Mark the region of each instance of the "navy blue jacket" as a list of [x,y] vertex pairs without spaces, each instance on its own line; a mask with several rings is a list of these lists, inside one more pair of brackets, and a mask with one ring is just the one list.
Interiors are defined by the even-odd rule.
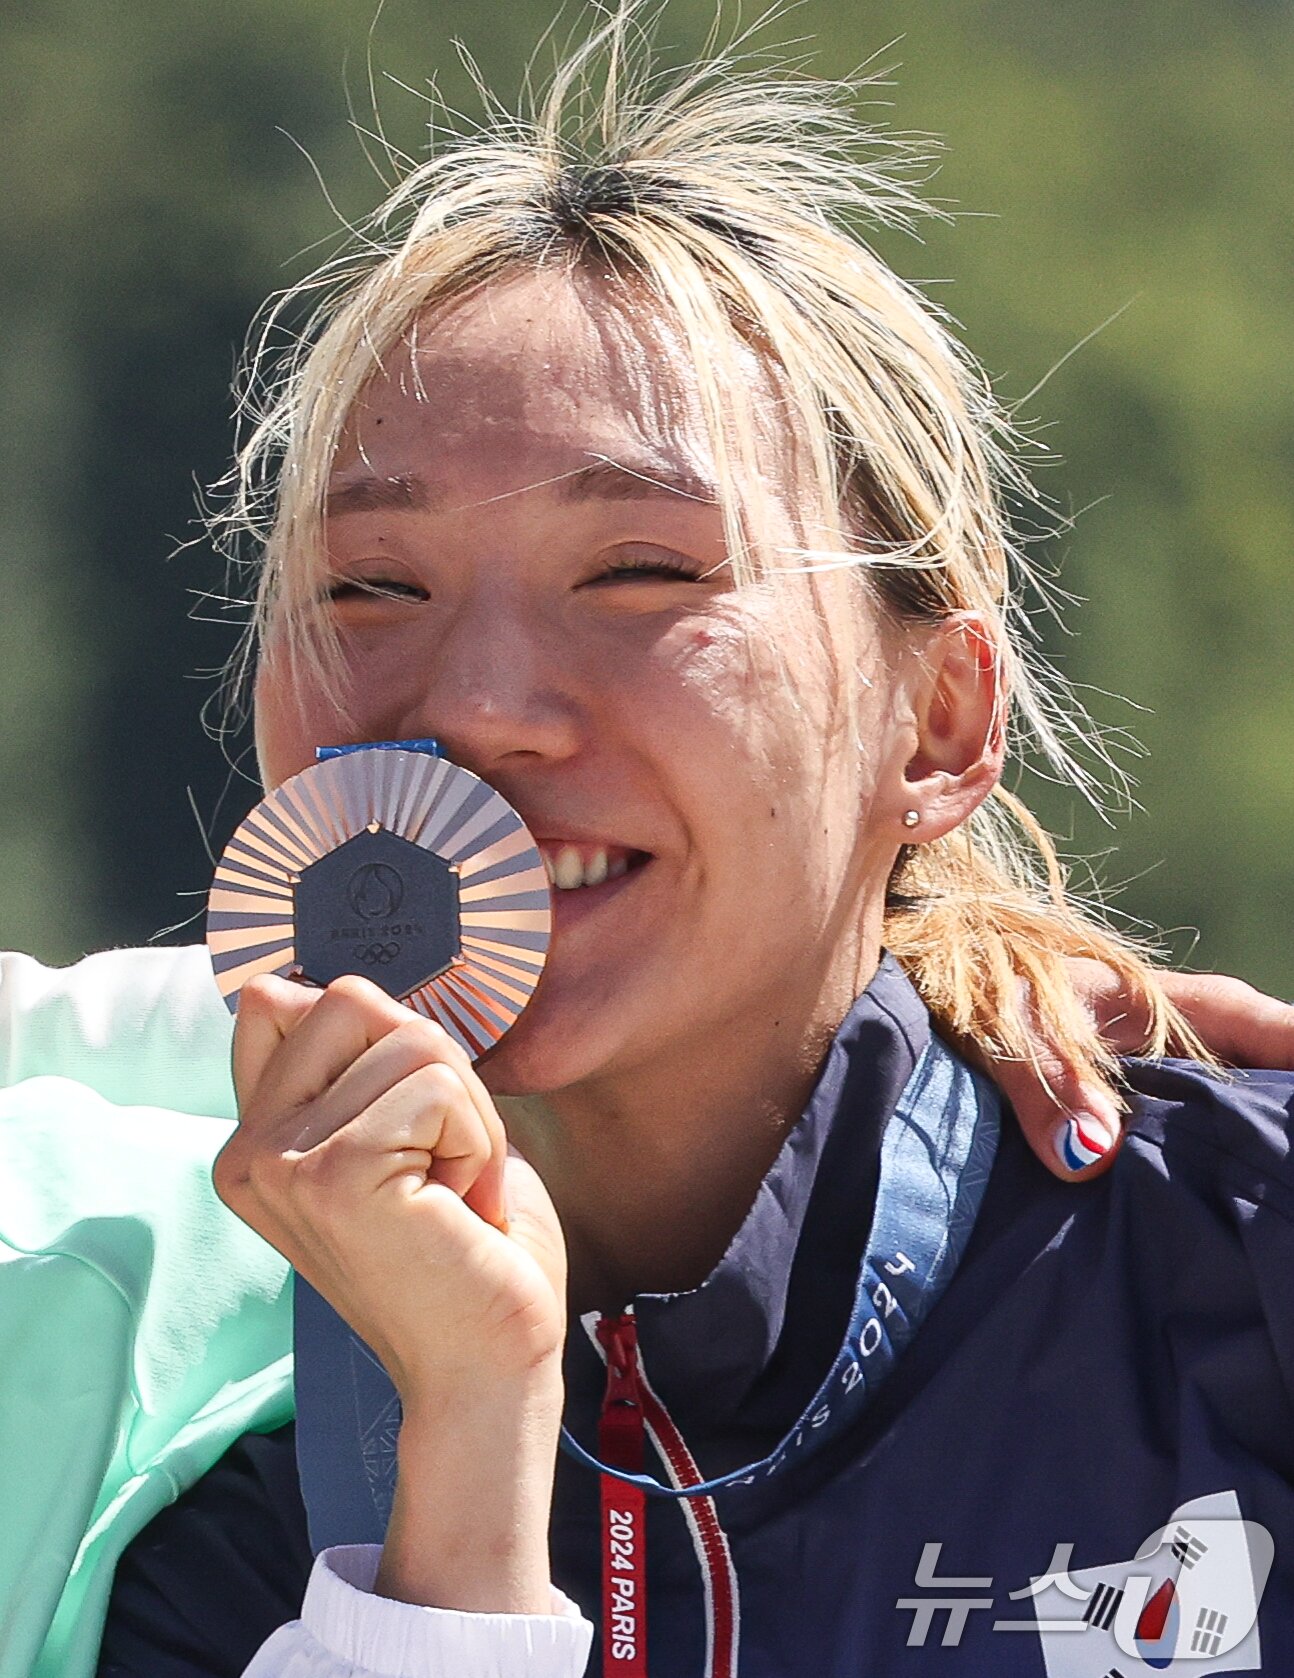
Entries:
[[[1051,1678],[1254,1669],[1253,1663],[1169,1664],[1150,1633],[1128,1653],[1113,1644],[1117,1588],[1082,1580],[1085,1571],[1125,1563],[1187,1504],[1212,1494],[1271,1534],[1276,1554],[1257,1620],[1263,1672],[1294,1674],[1294,1170],[1288,1154],[1294,1078],[1273,1073],[1216,1078],[1183,1063],[1128,1065],[1135,1112],[1117,1165],[1094,1184],[1064,1184],[1043,1170],[1008,1118],[968,1248],[953,1279],[891,1375],[850,1430],[757,1484],[718,1492],[714,1507],[729,1541],[740,1597],[740,1678],[914,1678],[951,1673]],[[884,1127],[930,1035],[925,1008],[889,958],[841,1027],[819,1084],[722,1262],[697,1291],[635,1301],[644,1367],[707,1478],[765,1456],[800,1418],[842,1342],[867,1236]],[[681,1505],[649,1501],[649,1667],[655,1678],[701,1678],[706,1671],[706,1607],[695,1547]],[[552,1528],[554,1579],[596,1623],[599,1617],[598,1476],[565,1456],[559,1463]],[[313,1463],[334,1449],[312,1419],[338,1381],[303,1359],[299,1424],[313,1532],[328,1541],[378,1538],[381,1524],[340,1533]],[[590,1339],[576,1326],[567,1351],[568,1427],[592,1450],[606,1373]],[[1173,1527],[1148,1570],[1183,1582],[1204,1539]],[[1063,1544],[1071,1592],[1011,1599],[1050,1569]],[[1004,1628],[1056,1612],[1087,1627],[1070,1635]],[[139,1667],[166,1678],[225,1669],[196,1665]],[[363,1440],[371,1469],[376,1436],[394,1436],[391,1415]],[[1203,1628],[1200,1655],[1227,1642]]]

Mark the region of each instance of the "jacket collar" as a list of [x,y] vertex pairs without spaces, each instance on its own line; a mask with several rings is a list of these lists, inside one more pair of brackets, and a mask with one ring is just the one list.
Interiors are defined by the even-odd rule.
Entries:
[[[679,1426],[699,1441],[720,1433],[738,1456],[758,1439],[779,1434],[794,1422],[832,1362],[847,1324],[870,1225],[884,1128],[929,1038],[929,1019],[916,991],[888,954],[834,1036],[803,1114],[788,1135],[726,1253],[700,1287],[679,1294],[638,1296],[634,1304],[644,1368]],[[571,1334],[567,1357],[568,1419],[585,1438],[601,1391],[602,1365],[585,1334]]]

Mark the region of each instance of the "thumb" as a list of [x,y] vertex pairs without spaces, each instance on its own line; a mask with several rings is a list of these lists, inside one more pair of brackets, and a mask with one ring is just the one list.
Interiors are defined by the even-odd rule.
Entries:
[[232,1074],[240,1106],[245,1103],[257,1086],[271,1056],[285,1038],[318,1003],[324,991],[271,974],[253,976],[241,989],[235,1024],[232,1051]]

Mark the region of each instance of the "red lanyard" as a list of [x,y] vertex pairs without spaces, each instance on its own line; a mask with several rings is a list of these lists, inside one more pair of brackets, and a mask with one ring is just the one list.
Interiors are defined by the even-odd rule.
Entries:
[[[646,1496],[643,1490],[603,1473],[601,1487],[603,1611],[602,1620],[602,1667],[604,1678],[647,1678],[646,1639]],[[604,1463],[627,1472],[643,1473],[645,1465],[645,1431],[641,1392],[637,1372],[637,1331],[634,1316],[627,1314],[614,1318],[599,1318],[596,1335],[607,1357],[607,1382],[599,1423],[599,1453]]]

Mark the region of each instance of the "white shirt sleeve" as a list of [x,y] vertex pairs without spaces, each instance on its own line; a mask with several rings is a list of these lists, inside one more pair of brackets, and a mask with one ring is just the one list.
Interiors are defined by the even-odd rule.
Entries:
[[381,1553],[380,1545],[327,1549],[316,1559],[299,1619],[275,1631],[249,1664],[243,1678],[581,1678],[588,1659],[593,1630],[572,1602],[554,1588],[552,1615],[480,1614],[429,1608],[371,1595]]

